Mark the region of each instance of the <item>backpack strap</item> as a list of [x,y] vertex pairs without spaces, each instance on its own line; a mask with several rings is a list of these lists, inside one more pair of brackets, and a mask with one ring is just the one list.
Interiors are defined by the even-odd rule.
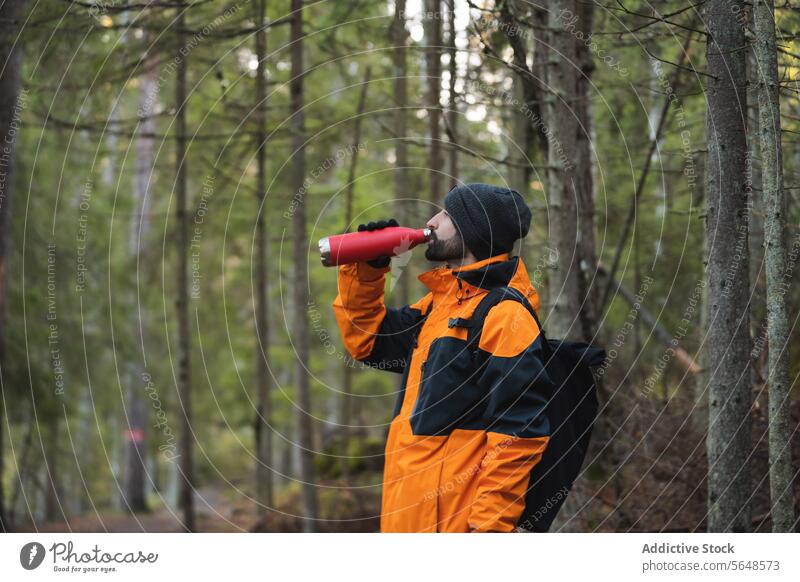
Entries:
[[462,327],[467,329],[467,346],[474,361],[477,357],[480,340],[485,320],[490,310],[504,300],[512,300],[522,304],[529,312],[538,326],[542,342],[543,349],[548,359],[553,354],[543,328],[534,309],[526,297],[519,291],[510,287],[499,287],[489,290],[488,292],[476,307],[470,318],[451,318],[448,322],[448,327]]

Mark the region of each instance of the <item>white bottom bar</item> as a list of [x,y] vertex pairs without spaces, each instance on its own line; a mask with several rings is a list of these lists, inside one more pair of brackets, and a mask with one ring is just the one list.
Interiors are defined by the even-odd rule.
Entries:
[[[800,544],[799,534],[446,534],[442,535],[340,534],[10,534],[0,535],[0,570],[3,580],[97,579],[114,580],[167,580],[169,576],[182,576],[184,581],[213,579],[232,580],[236,576],[256,576],[260,580],[390,581],[425,582],[436,580],[548,580],[611,579],[615,581],[657,579],[698,580],[800,580],[798,565]],[[30,566],[39,561],[40,565],[28,571],[22,562]]]

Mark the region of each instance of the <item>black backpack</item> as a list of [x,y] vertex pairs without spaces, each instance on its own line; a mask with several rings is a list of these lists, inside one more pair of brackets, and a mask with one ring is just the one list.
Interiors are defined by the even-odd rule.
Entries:
[[467,345],[476,358],[483,325],[489,310],[504,300],[514,300],[526,307],[539,327],[544,350],[545,368],[554,386],[554,393],[549,396],[545,410],[551,429],[550,439],[541,459],[532,471],[525,499],[525,508],[517,524],[518,531],[547,532],[580,471],[586,455],[598,407],[595,381],[590,368],[602,365],[606,357],[605,350],[585,343],[547,339],[536,312],[522,293],[510,287],[498,287],[489,291],[468,319],[457,318],[451,321],[451,325],[468,328]]

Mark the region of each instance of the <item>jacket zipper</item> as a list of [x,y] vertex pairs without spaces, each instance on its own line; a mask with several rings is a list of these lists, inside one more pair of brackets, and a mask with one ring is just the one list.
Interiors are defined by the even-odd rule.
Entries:
[[418,389],[415,402],[412,408],[412,417],[416,412],[417,408],[419,405],[421,399],[422,381],[424,375],[424,371],[427,360],[423,360],[420,366],[420,376],[418,382]]

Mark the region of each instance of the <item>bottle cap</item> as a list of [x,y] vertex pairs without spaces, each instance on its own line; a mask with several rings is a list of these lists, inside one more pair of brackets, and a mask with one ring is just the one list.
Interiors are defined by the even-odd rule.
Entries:
[[322,265],[328,267],[332,266],[331,260],[331,249],[330,244],[329,237],[325,237],[320,239],[318,245],[319,245],[320,257]]

